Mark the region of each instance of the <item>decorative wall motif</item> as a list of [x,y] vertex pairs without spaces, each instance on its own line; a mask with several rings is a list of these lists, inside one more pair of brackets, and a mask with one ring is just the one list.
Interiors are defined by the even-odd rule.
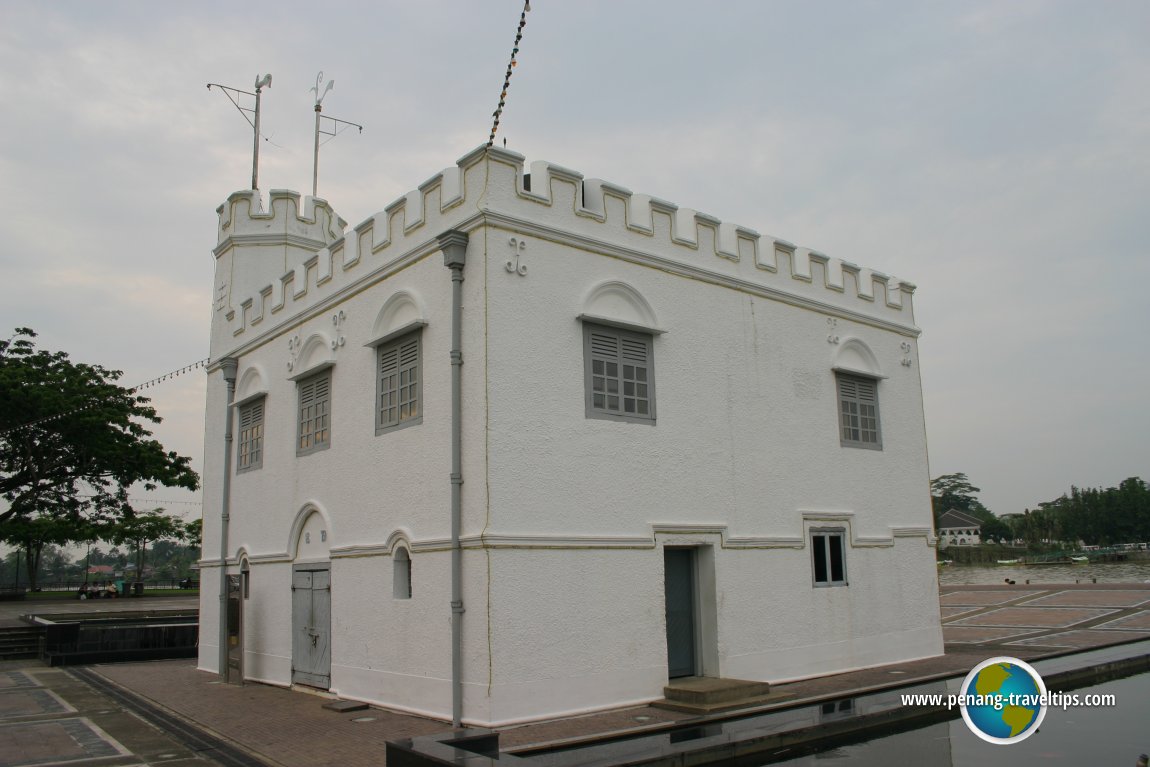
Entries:
[[346,315],[343,310],[339,310],[332,318],[333,325],[335,329],[334,333],[335,335],[331,342],[331,347],[333,351],[337,351],[339,347],[345,346],[346,339],[343,334],[343,325],[346,319]]
[[827,316],[826,321],[828,328],[827,342],[830,344],[840,344],[840,337],[837,330],[837,318]]
[[913,348],[910,343],[905,341],[900,344],[900,349],[903,355],[900,364],[905,367],[910,367],[913,365],[911,354]]
[[522,276],[526,276],[528,268],[526,264],[521,264],[520,260],[525,251],[526,243],[524,240],[513,236],[509,240],[509,247],[512,253],[513,257],[505,262],[505,267],[508,272]]
[[288,341],[288,345],[289,359],[287,363],[287,368],[289,372],[293,371],[301,349],[301,343],[298,335],[292,335]]

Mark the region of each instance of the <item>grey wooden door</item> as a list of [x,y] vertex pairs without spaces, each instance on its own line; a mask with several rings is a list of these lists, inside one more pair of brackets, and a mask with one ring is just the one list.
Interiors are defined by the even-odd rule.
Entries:
[[297,566],[293,571],[292,600],[293,649],[293,682],[324,689],[330,687],[330,571],[326,569],[312,569],[316,566]]
[[695,598],[695,551],[688,548],[665,548],[664,552],[665,562],[665,589],[668,674],[670,678],[695,675],[696,671],[696,621]]

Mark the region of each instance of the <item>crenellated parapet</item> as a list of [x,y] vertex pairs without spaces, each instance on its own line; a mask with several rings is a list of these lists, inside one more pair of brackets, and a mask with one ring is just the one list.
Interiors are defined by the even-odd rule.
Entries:
[[246,341],[245,335],[273,317],[292,318],[334,297],[351,285],[385,276],[437,250],[436,235],[451,228],[467,231],[486,225],[535,234],[583,249],[705,279],[774,298],[916,334],[912,306],[913,284],[742,226],[541,160],[526,166],[524,156],[496,147],[480,147],[350,230],[326,201],[283,190],[270,191],[267,210],[255,190],[234,193],[220,206],[213,357]]
[[245,190],[233,193],[216,211],[219,217],[218,238],[219,247],[236,238],[274,234],[284,234],[310,242],[319,242],[325,245],[343,237],[346,222],[340,218],[325,200],[311,197],[303,197],[295,191],[274,189],[269,192],[269,210],[264,210],[261,196],[257,190]]

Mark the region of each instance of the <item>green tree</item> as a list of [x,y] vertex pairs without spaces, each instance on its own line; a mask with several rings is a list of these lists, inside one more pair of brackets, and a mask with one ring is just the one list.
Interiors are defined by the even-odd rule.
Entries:
[[42,515],[34,517],[19,517],[0,527],[0,539],[19,549],[23,555],[23,564],[30,589],[35,590],[39,587],[39,578],[41,571],[41,561],[45,551],[51,552],[54,547],[66,545],[72,541],[77,531],[77,526],[72,520],[48,515]]
[[127,516],[111,525],[104,534],[107,539],[115,543],[129,545],[135,550],[136,580],[143,580],[147,547],[149,543],[169,539],[180,539],[184,537],[184,525],[180,520],[167,516],[162,508],[155,509]]
[[932,505],[936,519],[947,511],[953,509],[977,516],[981,519],[980,513],[988,511],[977,498],[976,494],[981,492],[980,488],[974,487],[964,473],[953,473],[939,476],[931,480],[931,487]]
[[1041,514],[1037,519],[1043,523],[1046,539],[1074,543],[1081,541],[1089,545],[1107,545],[1150,541],[1150,487],[1138,477],[1131,477],[1121,482],[1119,486],[1104,489],[1071,487],[1070,492],[1054,500],[1038,504]]
[[1016,537],[1010,526],[985,507],[977,497],[977,493],[981,492],[980,488],[973,486],[965,473],[953,473],[939,476],[931,480],[932,508],[936,525],[940,517],[946,512],[953,509],[964,513],[980,521],[982,540],[999,542],[1008,541]]
[[0,343],[0,496],[9,506],[0,513],[0,538],[4,527],[45,514],[55,517],[122,516],[128,512],[127,489],[138,481],[150,490],[160,485],[197,489],[198,479],[187,458],[165,450],[145,426],[161,420],[146,398],[116,384],[121,372],[70,360],[66,353],[36,349],[33,330],[18,327],[13,336]]
[[188,546],[198,551],[202,546],[202,531],[203,523],[202,518],[186,523],[185,528]]

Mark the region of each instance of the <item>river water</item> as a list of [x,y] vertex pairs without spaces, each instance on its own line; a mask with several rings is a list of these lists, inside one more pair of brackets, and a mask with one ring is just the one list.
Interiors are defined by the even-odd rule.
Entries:
[[951,565],[938,568],[939,585],[943,586],[975,584],[979,585],[1002,584],[1008,578],[1021,585],[1029,582],[1033,584],[1112,583],[1129,583],[1150,584],[1150,560],[1120,562],[1101,562],[1082,565],[1061,564],[1021,566],[987,565]]

